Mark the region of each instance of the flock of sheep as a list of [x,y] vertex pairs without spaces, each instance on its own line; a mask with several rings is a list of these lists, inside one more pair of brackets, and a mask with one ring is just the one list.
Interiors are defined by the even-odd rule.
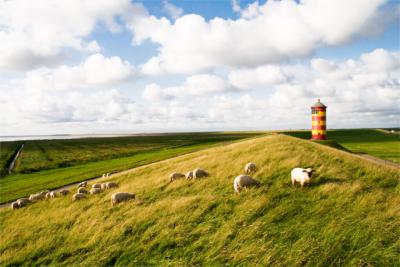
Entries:
[[[35,202],[46,199],[53,199],[59,196],[67,196],[71,191],[66,189],[62,189],[57,191],[52,191],[46,190],[35,194],[31,194],[29,198],[21,198],[11,203],[11,207],[13,210],[19,208],[26,206],[27,204]],[[114,182],[96,183],[92,185],[90,190],[87,189],[88,183],[85,181],[78,184],[78,188],[76,193],[72,195],[72,200],[77,201],[85,198],[89,193],[93,195],[98,194],[102,192],[107,189],[118,188],[118,184]],[[127,201],[135,198],[135,194],[119,192],[115,193],[111,196],[111,201],[112,205],[116,204],[123,201]],[[103,177],[109,177],[111,174],[104,174]]]
[[[236,177],[233,182],[234,191],[238,193],[243,189],[256,186],[256,187],[260,186],[260,182],[249,175],[251,175],[257,171],[257,167],[255,163],[246,163],[244,170],[245,174],[240,175]],[[58,196],[66,196],[71,192],[67,189],[63,189],[58,191],[50,191],[48,190],[33,194],[28,198],[21,198],[11,203],[11,208],[16,209],[25,206],[30,203],[45,199],[52,199]],[[118,188],[118,184],[114,182],[94,183],[89,191],[85,188],[89,185],[85,181],[78,184],[77,192],[72,197],[73,202],[86,198],[87,194],[98,194],[107,189]],[[293,185],[300,183],[302,188],[305,184],[309,184],[311,176],[314,171],[310,168],[294,168],[291,172],[291,181]],[[169,175],[170,183],[178,179],[182,179],[186,178],[188,180],[204,178],[209,176],[208,172],[197,167],[195,170],[187,172],[186,175],[181,173],[175,172]],[[123,192],[113,193],[111,200],[112,205],[128,200],[135,199],[135,194]],[[108,174],[103,174],[103,178],[110,176],[109,172]]]
[[[260,182],[249,175],[257,172],[257,167],[255,163],[250,162],[246,164],[244,170],[245,174],[240,175],[236,177],[233,182],[234,192],[239,193],[242,189],[251,187],[256,186],[256,187],[260,186]],[[291,172],[291,181],[293,185],[300,183],[302,188],[305,184],[309,184],[311,176],[314,171],[310,168],[294,168]],[[197,167],[196,169],[185,174],[175,172],[170,175],[170,182],[173,182],[174,180],[186,178],[187,180],[203,178],[209,176],[208,172]]]

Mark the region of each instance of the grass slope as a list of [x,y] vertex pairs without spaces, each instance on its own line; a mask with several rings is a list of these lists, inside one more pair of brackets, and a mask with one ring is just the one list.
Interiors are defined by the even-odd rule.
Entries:
[[[367,154],[397,163],[400,163],[400,134],[397,132],[393,133],[377,129],[347,129],[343,130],[328,130],[327,137],[331,139],[323,142],[330,142],[335,141],[348,150],[357,153]],[[291,131],[284,134],[286,134],[305,139],[311,139],[310,131]]]
[[[356,158],[347,153],[311,142],[282,135],[274,135],[208,149],[138,168],[127,174],[113,178],[121,187],[73,204],[70,197],[41,202],[16,211],[4,210],[0,212],[0,263],[5,266],[26,265],[96,266],[159,265],[163,266],[212,265],[232,264],[252,266],[343,266],[397,266],[400,258],[400,196],[399,171]],[[232,185],[233,176],[242,173],[244,165],[250,161],[257,163],[259,170],[255,177],[262,181],[262,186],[234,195]],[[303,189],[290,186],[289,172],[292,168],[299,166],[313,166],[317,171],[312,186]],[[174,171],[187,171],[199,166],[211,172],[211,177],[197,181],[184,180],[168,183],[168,174]],[[111,207],[110,195],[117,191],[135,192],[137,200]]]
[[[211,147],[219,143],[230,142],[247,137],[252,137],[262,134],[253,132],[254,133],[242,133],[238,134],[230,133],[218,133],[209,134],[208,138],[205,134],[199,134],[203,138],[193,138],[190,143],[168,148],[168,147],[153,150],[138,152],[132,156],[93,162],[91,162],[70,167],[46,170],[38,172],[26,174],[14,174],[0,179],[0,203],[4,203],[43,190],[56,188],[76,182],[98,177],[105,173],[121,171],[184,154]],[[168,139],[170,143],[172,139],[183,135],[171,135]],[[189,135],[186,137],[189,142]]]
[[16,141],[12,142],[0,142],[0,177],[6,176],[8,174],[8,170],[7,169],[16,154],[22,143],[23,142]]

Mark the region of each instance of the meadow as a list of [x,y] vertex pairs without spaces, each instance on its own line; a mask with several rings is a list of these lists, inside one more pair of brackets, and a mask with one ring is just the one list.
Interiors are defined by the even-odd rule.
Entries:
[[0,177],[6,176],[8,173],[7,168],[8,170],[8,167],[18,150],[21,145],[21,142],[17,141],[12,141],[14,142],[0,142]]
[[[72,183],[100,176],[105,173],[120,171],[206,148],[214,145],[257,136],[266,133],[258,132],[244,132],[238,133],[227,132],[223,133],[199,133],[177,134],[104,138],[97,138],[62,140],[49,140],[27,141],[17,162],[16,173],[0,178],[0,204],[41,190],[57,188]],[[15,152],[9,149],[9,155]]]
[[[354,153],[363,154],[369,154],[369,155],[387,160],[400,164],[400,134],[398,131],[393,133],[384,130],[376,129],[348,129],[344,130],[328,130],[327,136],[329,140],[320,142],[323,144],[327,143],[328,145],[333,141],[334,141],[346,149]],[[292,131],[283,133],[300,138],[306,139],[310,139],[311,137],[310,131]]]
[[[400,174],[398,169],[364,160],[349,153],[308,141],[284,135],[272,135],[218,146],[137,168],[127,173],[111,177],[121,186],[78,202],[72,202],[70,197],[42,201],[17,210],[4,209],[0,211],[0,263],[4,266],[24,265],[29,266],[46,265],[69,266],[191,266],[195,265],[288,266],[398,266],[400,259]],[[242,173],[244,165],[252,160],[260,167],[254,178],[261,180],[261,186],[235,194],[232,185],[234,177]],[[299,166],[310,166],[317,170],[311,185],[302,189],[290,184],[290,169]],[[210,177],[195,181],[180,180],[170,183],[167,176],[174,171],[186,172],[200,166],[210,172]],[[110,205],[110,195],[116,191],[136,193],[136,200],[114,206]]]

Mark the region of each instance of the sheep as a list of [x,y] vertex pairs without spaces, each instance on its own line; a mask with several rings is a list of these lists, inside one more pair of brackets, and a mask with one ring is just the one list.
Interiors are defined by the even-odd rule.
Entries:
[[76,201],[86,198],[86,195],[81,193],[77,193],[73,195],[72,198],[73,201]]
[[67,195],[68,193],[69,195],[69,190],[65,189],[63,189],[58,192],[58,193],[63,196]]
[[90,190],[90,194],[98,194],[102,192],[102,189],[98,188],[93,188]]
[[111,197],[111,201],[112,205],[115,205],[119,203],[124,201],[128,201],[132,199],[135,199],[135,194],[129,193],[118,192],[118,193],[113,194]]
[[245,173],[247,174],[251,174],[256,172],[257,170],[256,164],[254,163],[250,163],[252,162],[248,163],[245,166]]
[[47,192],[45,196],[46,199],[55,198],[56,196],[56,192],[54,191],[49,191],[51,192]]
[[30,201],[35,201],[42,200],[47,196],[45,195],[49,192],[47,191],[43,191],[35,194],[31,194],[29,198]]
[[234,190],[237,194],[238,193],[240,192],[242,188],[246,188],[254,186],[259,187],[261,182],[255,179],[250,176],[246,175],[238,175],[234,180],[233,187],[234,185]]
[[50,198],[50,192],[48,192],[47,194],[46,192],[45,198],[48,199]]
[[299,182],[303,188],[304,184],[309,184],[311,176],[314,171],[313,169],[309,168],[305,169],[301,168],[294,168],[291,172],[291,179],[292,185],[295,185],[297,181],[298,182]]
[[199,168],[196,168],[193,172],[193,178],[196,179],[202,178],[204,177],[208,177],[209,175],[206,171]]
[[118,188],[118,184],[115,182],[107,182],[106,184],[105,182],[106,189],[117,188]]
[[77,191],[78,194],[86,194],[89,192],[83,187],[79,187]]
[[86,187],[87,185],[87,181],[84,181],[80,183],[79,182],[78,187]]
[[14,202],[12,202],[11,205],[11,209],[14,210],[21,207],[20,206],[16,201]]
[[185,178],[185,175],[181,173],[173,172],[175,173],[170,174],[170,175],[169,177],[171,182],[178,179]]
[[95,183],[97,184],[93,184],[92,187],[93,188],[97,188],[101,189],[101,184],[99,183]]
[[21,198],[16,201],[20,208],[21,207],[22,207],[31,202],[30,201],[28,198]]
[[101,189],[103,190],[107,189],[106,186],[107,186],[106,183],[101,183]]
[[187,180],[189,180],[193,179],[193,171],[190,171],[185,174],[187,175],[185,175]]

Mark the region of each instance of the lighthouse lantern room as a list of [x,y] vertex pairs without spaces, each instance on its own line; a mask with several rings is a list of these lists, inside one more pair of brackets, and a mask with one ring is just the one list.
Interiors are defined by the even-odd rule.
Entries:
[[326,110],[327,106],[320,102],[319,98],[318,101],[311,107],[312,113],[312,139],[315,140],[326,140]]

